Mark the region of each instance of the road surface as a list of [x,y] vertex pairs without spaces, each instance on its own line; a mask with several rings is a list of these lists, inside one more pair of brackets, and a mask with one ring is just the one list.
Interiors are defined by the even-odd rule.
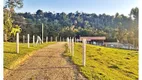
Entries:
[[65,49],[65,43],[63,42],[58,42],[60,43],[53,44],[48,46],[41,49],[36,52],[35,53],[35,54],[22,63],[20,65],[17,69],[13,70],[10,70],[8,75],[6,75],[4,76],[4,80],[84,80],[83,76],[77,74],[75,70],[76,70],[73,65],[68,62],[62,55],[64,53]]

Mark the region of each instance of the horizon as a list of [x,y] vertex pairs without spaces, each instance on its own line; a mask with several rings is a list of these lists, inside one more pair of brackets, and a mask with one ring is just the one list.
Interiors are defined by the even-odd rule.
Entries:
[[[34,12],[15,12],[18,13],[25,13],[36,14],[37,10],[42,10],[44,12],[48,12],[46,13],[51,12],[52,14],[63,13],[67,14],[72,13],[76,14],[77,11],[73,12],[61,12],[49,11],[45,11],[41,9],[38,9]],[[116,16],[114,15],[117,13],[119,13],[119,15],[123,15],[128,17],[129,15],[130,14],[124,15],[126,14],[122,14],[118,12],[115,13],[115,14],[108,14],[104,13],[100,13],[98,14],[94,12],[95,13],[90,13],[79,11],[77,12],[81,13],[92,14],[96,14],[97,16],[105,14],[105,15]],[[136,8],[135,6],[134,8]],[[137,8],[138,8],[138,7],[137,6]],[[130,9],[130,11],[131,11],[131,10]]]
[[[76,0],[67,1],[65,0],[60,1],[56,0],[50,0],[46,1],[42,0],[38,1],[30,0],[31,1],[25,0],[23,0],[23,8],[19,9],[15,9],[15,12],[20,13],[31,12],[29,13],[35,14],[38,9],[39,11],[39,9],[43,11],[44,12],[61,13],[63,12],[67,14],[70,13],[75,13],[76,11],[85,13],[90,14],[95,13],[97,15],[106,13],[104,14],[109,15],[115,16],[114,15],[117,13],[122,14],[126,16],[129,16],[130,10],[133,8],[138,7],[139,9],[138,5],[138,1],[134,0],[128,1],[130,0],[124,0],[126,1],[120,0],[114,0],[116,1],[110,0],[89,0],[91,1],[83,0],[74,1]],[[62,4],[64,5],[61,5]]]

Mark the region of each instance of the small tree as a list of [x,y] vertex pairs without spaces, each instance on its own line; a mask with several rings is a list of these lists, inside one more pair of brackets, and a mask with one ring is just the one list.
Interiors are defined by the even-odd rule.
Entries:
[[12,35],[16,36],[16,33],[20,33],[21,31],[21,30],[20,26],[16,25],[15,26],[13,29],[12,27],[11,34]]
[[4,41],[7,41],[9,39],[11,30],[12,30],[12,23],[13,21],[11,17],[12,16],[10,11],[8,9],[4,9],[4,25],[3,23],[4,27],[4,31],[5,39]]
[[15,32],[20,31],[20,27],[17,25],[15,25],[14,26],[12,17],[14,13],[14,8],[22,8],[23,6],[23,0],[7,0],[5,5],[4,8],[4,22],[3,20],[4,24],[3,23],[4,27],[4,31],[5,39],[4,37],[5,40],[3,41],[6,41],[10,38],[11,34],[17,35],[16,34]]

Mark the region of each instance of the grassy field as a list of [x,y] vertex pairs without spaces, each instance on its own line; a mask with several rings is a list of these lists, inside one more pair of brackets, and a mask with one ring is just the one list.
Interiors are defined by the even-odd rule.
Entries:
[[[79,69],[80,72],[90,80],[138,80],[138,52],[136,51],[127,50],[119,49],[109,48],[97,46],[91,45],[88,44],[86,47],[87,48],[86,55],[86,65],[84,68],[82,65],[82,44],[78,43],[76,43],[75,46],[74,56],[71,59],[73,63],[77,65]],[[70,51],[67,51],[66,56],[70,56],[71,58],[71,55],[72,54],[68,53]]]
[[4,42],[4,67],[5,69],[10,68],[11,68],[11,66],[17,65],[16,62],[16,61],[20,60],[19,61],[23,59],[25,56],[30,54],[34,51],[44,47],[50,44],[52,44],[56,42],[51,42],[42,44],[37,46],[33,46],[33,44],[30,44],[30,48],[29,49],[27,43],[20,43],[19,45],[19,49],[20,53],[16,53],[16,43],[6,42]]

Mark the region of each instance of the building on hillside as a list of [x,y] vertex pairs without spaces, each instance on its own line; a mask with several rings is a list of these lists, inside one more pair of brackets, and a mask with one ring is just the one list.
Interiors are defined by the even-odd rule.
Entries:
[[102,36],[98,36],[100,37],[80,37],[81,42],[83,39],[86,39],[87,43],[89,43],[97,45],[104,45],[104,40],[106,40],[106,37]]

